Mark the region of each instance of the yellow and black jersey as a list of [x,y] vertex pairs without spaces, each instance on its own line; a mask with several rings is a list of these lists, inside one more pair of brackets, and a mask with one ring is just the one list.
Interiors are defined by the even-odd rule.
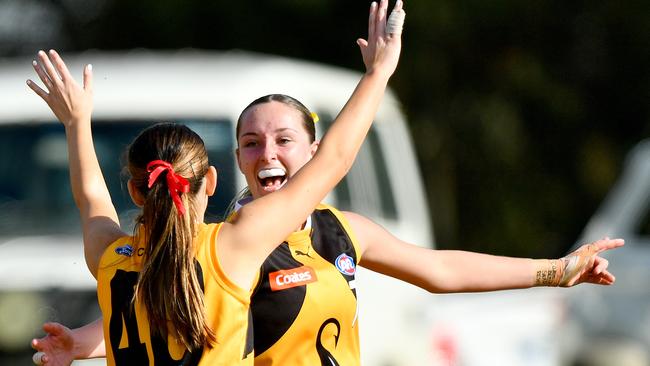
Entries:
[[251,306],[254,328],[255,365],[310,365],[360,365],[355,282],[356,265],[360,258],[355,238],[346,219],[338,210],[326,205],[320,205],[311,215],[304,230],[294,233],[269,256],[262,266],[260,278],[251,298]]
[[139,301],[135,302],[134,311],[131,302],[140,269],[141,271],[145,242],[135,242],[133,237],[123,237],[110,245],[101,258],[98,274],[98,297],[104,320],[103,326],[108,365],[188,366],[193,365],[253,365],[252,329],[250,307],[250,293],[230,282],[221,269],[216,252],[216,241],[221,224],[201,225],[197,239],[196,263],[199,277],[203,285],[206,311],[209,323],[216,335],[216,345],[191,354],[170,335],[167,339],[162,339],[158,332],[154,333],[150,329],[145,309]]

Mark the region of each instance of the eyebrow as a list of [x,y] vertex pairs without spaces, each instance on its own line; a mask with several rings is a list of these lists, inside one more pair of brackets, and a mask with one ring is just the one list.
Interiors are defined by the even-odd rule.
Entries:
[[[288,131],[292,131],[297,133],[299,132],[295,129],[287,127],[283,128],[279,128],[273,131],[275,133]],[[250,136],[257,136],[258,134],[254,132],[245,132],[240,135],[240,138]]]

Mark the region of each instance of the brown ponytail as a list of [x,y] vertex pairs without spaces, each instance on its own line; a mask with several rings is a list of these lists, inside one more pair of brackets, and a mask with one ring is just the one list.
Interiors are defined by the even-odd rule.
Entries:
[[[127,167],[133,186],[145,198],[141,215],[137,219],[135,233],[144,235],[143,240],[146,244],[143,267],[136,286],[135,298],[143,304],[147,312],[152,332],[158,332],[165,340],[169,331],[190,351],[213,344],[215,337],[207,322],[202,288],[197,275],[194,238],[198,229],[200,215],[196,211],[195,197],[209,168],[206,149],[200,137],[186,126],[166,123],[155,125],[144,130],[128,148]],[[189,192],[179,194],[181,206],[174,204],[167,179],[169,174],[175,174],[186,179],[189,184]],[[156,159],[170,164],[170,168],[159,173],[159,177],[150,183],[148,164]],[[180,214],[183,207],[186,213]]]

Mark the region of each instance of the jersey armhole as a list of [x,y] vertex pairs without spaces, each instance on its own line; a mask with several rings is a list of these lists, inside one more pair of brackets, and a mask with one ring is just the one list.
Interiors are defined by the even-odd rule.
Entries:
[[123,255],[121,256],[115,253],[117,248],[129,244],[131,245],[131,251],[134,247],[134,238],[131,236],[124,236],[119,238],[107,246],[104,250],[102,254],[99,259],[97,271],[97,279],[99,280],[100,273],[103,271],[101,270],[111,266],[122,261],[127,260],[133,255],[137,253],[133,253],[130,255]]
[[204,243],[206,256],[210,275],[222,288],[244,304],[250,304],[250,297],[253,289],[247,290],[242,288],[229,279],[222,267],[219,260],[217,250],[217,245],[218,235],[224,223],[217,223],[219,224],[208,225],[209,228],[209,232],[206,239],[208,242]]

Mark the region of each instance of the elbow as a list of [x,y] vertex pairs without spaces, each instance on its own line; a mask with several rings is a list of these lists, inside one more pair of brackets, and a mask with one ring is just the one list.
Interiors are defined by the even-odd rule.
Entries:
[[445,294],[457,292],[452,289],[450,289],[438,286],[436,286],[430,285],[422,288],[431,294]]
[[352,167],[354,160],[355,159],[343,159],[341,163],[340,170],[340,172],[341,178],[345,176],[350,170]]
[[340,173],[341,177],[345,176],[351,169],[356,157],[357,150],[351,152],[345,149],[340,149],[337,154],[336,161],[337,162],[336,167],[337,171]]
[[350,170],[353,164],[355,156],[347,152],[342,149],[337,149],[334,154],[328,155],[328,157],[322,160],[322,166],[327,168],[320,171],[325,174],[335,181],[340,181]]

